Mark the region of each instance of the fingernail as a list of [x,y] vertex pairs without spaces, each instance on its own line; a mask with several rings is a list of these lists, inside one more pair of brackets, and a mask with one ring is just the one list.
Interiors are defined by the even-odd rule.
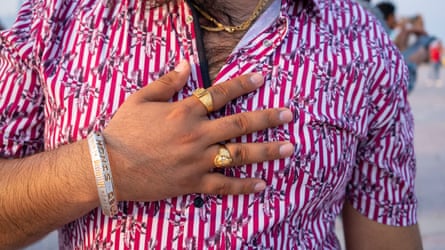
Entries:
[[281,145],[279,151],[280,151],[280,155],[283,156],[290,156],[294,151],[294,145],[290,143],[286,143],[286,144]]
[[187,61],[185,60],[181,60],[179,64],[175,67],[174,71],[179,72],[177,73],[181,72],[185,70],[187,65]]
[[266,184],[264,182],[260,182],[256,184],[255,184],[254,188],[255,192],[259,192],[264,190],[266,188]]
[[287,122],[288,122],[292,121],[293,117],[293,113],[290,110],[286,109],[280,112],[279,117],[280,121]]
[[262,75],[258,73],[254,73],[250,78],[250,81],[257,86],[261,86],[264,82],[264,78],[263,75]]

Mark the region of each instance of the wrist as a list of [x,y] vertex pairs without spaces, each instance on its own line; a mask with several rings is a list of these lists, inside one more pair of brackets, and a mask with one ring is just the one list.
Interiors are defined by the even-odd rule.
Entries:
[[[93,169],[91,163],[91,159],[87,140],[81,140],[75,143],[61,147],[57,151],[57,164],[58,174],[63,174],[63,178],[58,178],[59,185],[65,185],[66,189],[64,193],[65,198],[75,204],[83,204],[83,208],[88,208],[88,211],[97,207],[100,205]],[[68,182],[72,185],[67,185]]]

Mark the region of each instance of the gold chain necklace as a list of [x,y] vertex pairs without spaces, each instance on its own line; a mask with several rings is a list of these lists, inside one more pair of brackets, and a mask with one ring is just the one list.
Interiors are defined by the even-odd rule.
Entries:
[[195,4],[193,2],[193,5],[200,14],[206,19],[211,22],[215,24],[216,26],[214,27],[203,25],[200,27],[208,31],[214,32],[225,31],[231,33],[233,33],[237,31],[244,31],[248,29],[252,23],[258,16],[267,4],[268,0],[260,0],[257,5],[251,16],[245,21],[239,25],[235,26],[228,26],[224,25],[211,16],[200,8]]

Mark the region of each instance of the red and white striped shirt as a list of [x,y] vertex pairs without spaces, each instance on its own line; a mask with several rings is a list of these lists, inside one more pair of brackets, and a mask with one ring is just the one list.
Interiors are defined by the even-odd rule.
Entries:
[[[346,198],[358,211],[373,220],[389,225],[406,226],[416,223],[417,202],[414,193],[415,163],[413,145],[413,119],[407,99],[407,73],[402,57],[378,22],[352,0],[281,0],[277,19],[253,36],[230,55],[217,77],[218,82],[250,72],[262,72],[267,80],[263,87],[228,104],[225,113],[230,114],[261,109],[286,106],[293,110],[295,117],[292,123],[239,138],[243,142],[263,142],[287,139],[295,144],[295,153],[288,159],[254,164],[226,170],[225,174],[240,177],[262,177],[268,184],[266,190],[258,194],[220,196],[192,194],[156,202],[120,202],[118,215],[113,218],[106,217],[97,209],[60,229],[60,247],[66,249],[339,249],[339,243],[335,234],[334,225]],[[91,130],[102,130],[128,96],[172,69],[182,58],[190,61],[193,69],[187,85],[174,100],[190,96],[193,90],[204,85],[205,70],[199,52],[196,27],[190,7],[182,0],[164,1],[158,4],[148,0],[27,0],[23,6],[14,27],[0,34],[0,156],[5,157],[21,157],[83,139]]]

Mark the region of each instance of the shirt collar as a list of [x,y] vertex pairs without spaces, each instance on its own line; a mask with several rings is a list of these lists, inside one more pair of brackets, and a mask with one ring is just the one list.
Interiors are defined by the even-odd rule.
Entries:
[[282,6],[281,10],[281,14],[285,16],[282,17],[287,17],[288,10],[290,6],[294,6],[294,4],[303,4],[306,13],[310,15],[318,18],[322,18],[322,14],[321,12],[323,4],[327,1],[332,1],[330,0],[281,0],[281,6]]
[[[320,11],[321,9],[320,7],[321,3],[319,3],[323,0],[303,0],[311,10],[312,11],[317,15],[321,13]],[[153,1],[149,1],[148,9],[159,7],[159,6],[168,2],[170,1],[166,0],[159,0]],[[281,0],[282,7],[283,6],[287,6],[293,1],[301,1],[299,0]],[[183,0],[182,2],[187,2],[187,0]]]
[[[297,0],[273,0],[272,4],[266,10],[260,17],[265,17],[266,21],[262,21],[262,19],[260,19],[254,23],[252,27],[248,31],[240,41],[235,49],[236,50],[245,45],[250,39],[261,31],[264,27],[268,27],[274,20],[280,16],[284,17],[283,16],[283,10],[286,14],[286,7],[283,8],[283,6],[288,6],[294,1],[299,1]],[[303,4],[305,4],[309,10],[307,10],[315,16],[320,17],[320,10],[319,1],[315,0],[304,0]],[[280,8],[282,13],[280,15]]]

